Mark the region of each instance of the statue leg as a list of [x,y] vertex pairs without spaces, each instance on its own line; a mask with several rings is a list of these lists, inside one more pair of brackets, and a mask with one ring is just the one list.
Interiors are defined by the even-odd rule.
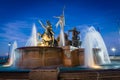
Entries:
[[54,45],[54,35],[52,38],[52,48]]

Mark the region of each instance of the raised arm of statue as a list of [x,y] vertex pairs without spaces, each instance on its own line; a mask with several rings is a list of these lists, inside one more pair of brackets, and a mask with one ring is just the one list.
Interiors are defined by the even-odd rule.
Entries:
[[39,20],[39,22],[44,29],[46,30],[46,26]]
[[54,35],[54,33],[55,32],[51,31],[52,35]]

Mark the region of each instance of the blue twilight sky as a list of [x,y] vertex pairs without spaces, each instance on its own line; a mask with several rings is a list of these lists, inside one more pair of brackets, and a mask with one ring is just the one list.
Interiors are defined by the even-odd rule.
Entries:
[[65,32],[70,29],[71,29],[75,26],[76,26],[78,30],[82,32],[86,27],[93,26],[97,29],[99,27],[101,33],[109,51],[109,54],[113,54],[113,53],[110,49],[113,47],[117,48],[116,49],[116,54],[120,55],[120,37],[119,33],[120,23],[120,0],[0,0],[0,55],[6,55],[6,54],[8,51],[8,45],[6,45],[10,42],[14,42],[15,39],[18,43],[18,46],[24,46],[27,40],[31,34],[32,26],[35,23],[37,27],[38,31],[42,33],[44,30],[40,25],[38,22],[38,19],[40,19],[44,24],[46,20],[50,20],[53,26],[55,34],[58,35],[59,33],[59,29],[56,28],[55,25],[58,20],[52,17],[55,16],[59,16],[62,12],[63,7],[65,6],[65,17],[66,23],[65,28]]

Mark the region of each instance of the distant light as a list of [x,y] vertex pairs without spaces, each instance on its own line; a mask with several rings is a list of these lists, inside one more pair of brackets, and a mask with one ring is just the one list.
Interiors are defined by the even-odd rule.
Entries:
[[116,50],[117,49],[113,47],[112,49],[111,47],[111,51],[115,52]]
[[11,46],[11,42],[10,43],[9,41],[8,46]]

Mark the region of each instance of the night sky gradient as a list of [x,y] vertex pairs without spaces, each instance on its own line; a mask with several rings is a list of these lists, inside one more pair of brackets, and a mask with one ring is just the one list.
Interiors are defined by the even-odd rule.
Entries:
[[82,31],[88,27],[93,26],[97,29],[99,28],[100,30],[101,35],[102,35],[105,42],[110,55],[114,54],[111,50],[112,46],[116,48],[116,55],[120,55],[120,36],[119,32],[120,26],[120,0],[0,0],[0,55],[6,55],[8,51],[8,43],[11,42],[13,43],[16,40],[18,42],[18,46],[24,46],[27,40],[30,36],[31,35],[32,25],[35,23],[37,27],[38,31],[42,33],[44,30],[40,25],[38,21],[39,19],[45,24],[46,24],[46,20],[50,20],[51,24],[53,25],[53,29],[56,35],[55,35],[56,37],[59,33],[59,28],[56,28],[55,25],[58,20],[59,19],[56,19],[52,16],[57,16],[61,15],[64,5],[65,7],[65,17],[66,23],[65,28],[65,32],[67,32],[67,30],[71,29],[76,26],[79,31],[81,31],[81,35],[82,33]]

